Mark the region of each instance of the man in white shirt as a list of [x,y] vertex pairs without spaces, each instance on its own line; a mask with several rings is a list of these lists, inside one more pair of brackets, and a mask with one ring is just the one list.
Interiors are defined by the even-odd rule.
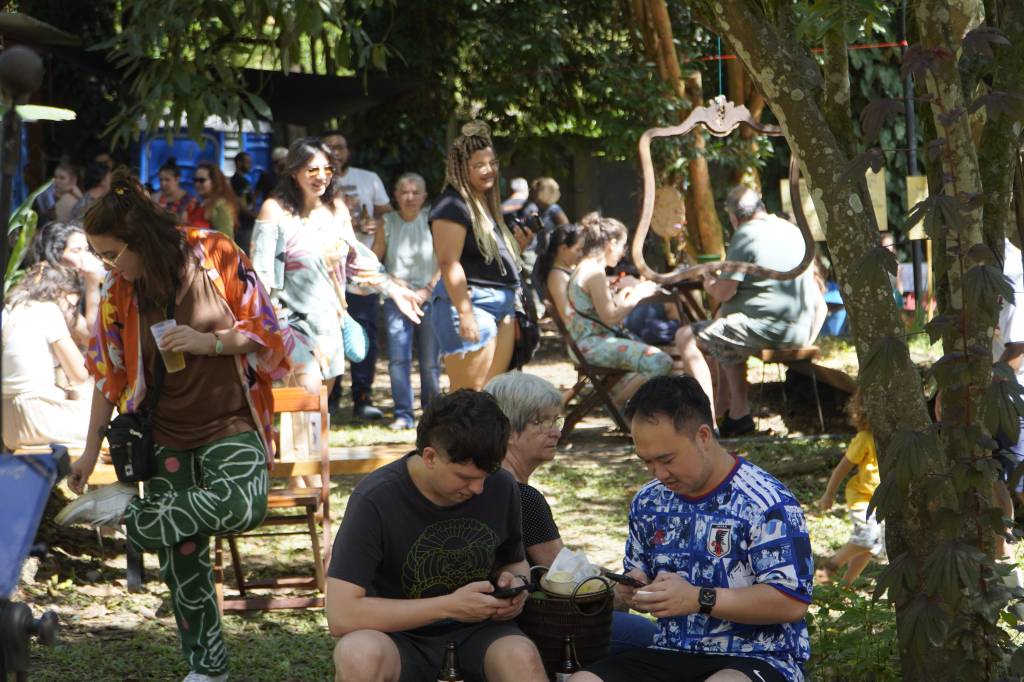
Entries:
[[[352,215],[352,223],[358,239],[369,248],[372,248],[375,232],[380,227],[382,214],[393,210],[386,190],[379,176],[374,172],[350,166],[350,152],[347,140],[340,131],[332,130],[322,134],[321,139],[331,150],[337,169],[335,178]],[[372,404],[372,388],[378,351],[377,338],[377,323],[380,310],[380,297],[377,293],[366,294],[350,285],[347,290],[348,312],[365,330],[369,341],[368,351],[363,361],[351,364],[350,372],[352,381],[353,413],[357,418],[377,420],[384,417],[383,412]],[[331,399],[335,405],[340,398],[340,382],[336,382]]]

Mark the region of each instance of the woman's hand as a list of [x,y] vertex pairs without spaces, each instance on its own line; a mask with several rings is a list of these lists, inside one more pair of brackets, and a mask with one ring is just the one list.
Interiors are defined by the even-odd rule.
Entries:
[[459,333],[461,338],[465,341],[472,344],[477,343],[480,339],[480,335],[475,316],[472,311],[467,314],[460,314]]
[[187,325],[178,325],[166,331],[162,337],[160,347],[164,350],[184,352],[196,355],[209,355],[215,353],[216,339],[215,334],[200,332]]
[[70,472],[67,477],[67,484],[72,491],[79,495],[83,494],[88,479],[95,467],[98,457],[98,451],[84,451],[82,455],[71,466]]
[[392,286],[388,294],[389,298],[395,303],[401,313],[414,323],[419,324],[423,317],[423,312],[421,306],[421,302],[417,294],[409,289],[401,286]]

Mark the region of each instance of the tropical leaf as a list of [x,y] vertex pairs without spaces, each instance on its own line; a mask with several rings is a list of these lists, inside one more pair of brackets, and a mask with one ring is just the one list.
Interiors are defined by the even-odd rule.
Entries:
[[929,460],[941,455],[941,445],[936,435],[932,430],[918,431],[907,429],[899,429],[892,436],[886,449],[886,459],[893,463],[892,469],[898,485],[903,488],[908,488],[911,482],[923,476],[927,472]]
[[870,101],[861,111],[860,122],[866,145],[874,144],[887,119],[892,116],[899,116],[903,114],[905,106],[904,101],[892,98],[881,98]]
[[990,265],[974,265],[967,270],[963,277],[962,281],[964,296],[964,305],[967,310],[979,310],[993,316],[998,314],[1001,300],[1013,300],[1013,289],[1011,284],[1000,270]]
[[15,109],[20,117],[26,122],[43,121],[51,121],[56,122],[76,120],[77,116],[75,111],[68,109],[49,106],[29,104],[15,106]]
[[898,270],[898,264],[895,253],[880,245],[873,248],[860,258],[853,270],[850,280],[853,287],[860,290],[877,289],[889,290],[892,286],[892,278],[896,277]]
[[963,50],[965,55],[970,54],[984,56],[990,58],[994,57],[992,45],[1011,45],[1010,39],[999,29],[992,26],[980,26],[965,34],[963,40]]
[[866,355],[864,365],[861,370],[861,384],[870,383],[886,384],[896,376],[900,368],[909,361],[909,353],[905,342],[897,337],[889,336],[883,336],[874,343]]
[[16,274],[21,264],[28,247],[36,231],[38,216],[32,208],[35,199],[52,185],[52,178],[33,191],[11,216],[8,228],[8,236],[17,233],[18,237],[12,248],[5,271],[4,280],[4,292],[6,293],[16,279]]

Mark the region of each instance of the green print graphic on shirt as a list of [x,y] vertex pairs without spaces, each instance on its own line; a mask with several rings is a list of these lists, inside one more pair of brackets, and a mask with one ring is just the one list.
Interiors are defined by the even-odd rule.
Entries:
[[456,590],[468,583],[488,579],[497,543],[497,535],[490,527],[475,519],[463,518],[436,522],[427,526],[412,545],[406,557],[402,573],[402,587],[407,597],[414,599],[445,594]]

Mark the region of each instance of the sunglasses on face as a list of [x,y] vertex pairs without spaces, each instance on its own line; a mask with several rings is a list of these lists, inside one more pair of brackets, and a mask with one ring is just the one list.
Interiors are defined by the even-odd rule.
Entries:
[[308,178],[312,179],[317,177],[321,172],[328,178],[332,177],[335,171],[333,166],[327,165],[328,166],[314,167],[307,167],[305,171]]
[[129,246],[126,242],[119,252],[112,259],[104,255],[98,253],[89,246],[89,252],[101,261],[104,266],[110,269],[116,268],[117,261],[118,261]]

